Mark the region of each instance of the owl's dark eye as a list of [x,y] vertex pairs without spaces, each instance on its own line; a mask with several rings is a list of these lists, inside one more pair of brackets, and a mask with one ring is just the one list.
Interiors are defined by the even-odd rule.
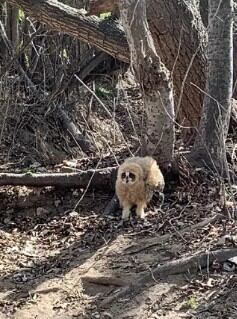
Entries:
[[130,177],[132,181],[134,181],[136,177],[135,174],[134,174],[130,172],[129,174],[129,178]]
[[126,178],[126,175],[124,171],[121,175],[121,178],[124,179]]

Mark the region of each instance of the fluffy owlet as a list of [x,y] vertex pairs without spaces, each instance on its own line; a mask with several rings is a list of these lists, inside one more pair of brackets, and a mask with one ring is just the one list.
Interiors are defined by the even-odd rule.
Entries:
[[138,217],[144,218],[144,210],[151,199],[153,195],[154,190],[159,190],[157,191],[163,192],[164,186],[164,178],[162,174],[156,161],[151,157],[148,156],[144,157],[134,157],[126,159],[124,163],[119,167],[117,176],[116,185],[116,193],[119,199],[120,205],[123,209],[122,214],[122,219],[125,220],[129,218],[132,206],[136,205],[136,213]]

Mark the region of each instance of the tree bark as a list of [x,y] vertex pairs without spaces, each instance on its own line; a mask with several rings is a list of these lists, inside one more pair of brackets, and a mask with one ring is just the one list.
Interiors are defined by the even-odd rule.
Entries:
[[196,139],[192,154],[192,158],[196,161],[201,163],[207,166],[222,176],[228,176],[228,168],[226,156],[225,140],[227,136],[229,125],[231,109],[231,102],[233,82],[233,0],[218,1],[214,0],[209,0],[209,9],[208,50],[208,76],[206,86],[206,93],[204,99],[203,111],[199,130],[199,134]]
[[[237,39],[236,32],[234,32],[233,37],[233,53],[234,57],[233,62],[233,71],[234,69],[233,80],[234,84],[233,91],[233,98],[237,100],[237,89],[236,91],[237,85],[236,87],[237,79],[237,59],[235,58],[237,50]],[[204,25],[206,28],[208,25],[208,0],[200,0],[200,4],[199,5],[201,17]],[[235,0],[233,2],[234,18],[233,16],[234,22],[234,30],[236,30],[237,24],[237,1]],[[235,123],[231,123],[229,127],[236,127],[236,120],[235,122],[236,114],[236,108],[232,110],[231,119],[233,119]]]
[[131,58],[131,66],[141,87],[141,92],[143,93],[144,107],[146,115],[145,126],[142,138],[144,141],[143,145],[145,154],[153,155],[163,167],[172,162],[174,151],[174,141],[175,137],[174,130],[174,106],[172,84],[169,71],[165,67],[157,53],[154,44],[147,21],[146,12],[146,2],[142,0],[138,2],[135,0],[120,0],[119,4],[120,12],[120,16],[130,48]]
[[205,86],[205,70],[206,62],[205,51],[206,41],[205,36],[206,32],[201,19],[195,0],[187,1],[183,1],[172,0],[168,1],[156,0],[147,1],[147,15],[150,28],[155,44],[156,49],[162,61],[171,72],[173,78],[175,97],[175,107],[177,120],[184,126],[190,128],[184,130],[188,138],[193,135],[195,130],[199,123],[202,106],[203,94],[201,91]]

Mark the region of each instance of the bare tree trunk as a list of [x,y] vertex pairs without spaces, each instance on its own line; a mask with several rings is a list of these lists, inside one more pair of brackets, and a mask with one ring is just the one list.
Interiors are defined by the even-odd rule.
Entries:
[[[234,46],[233,50],[234,62],[233,70],[234,70],[233,74],[234,78],[233,94],[233,98],[236,99],[237,99],[237,60],[236,56],[237,50],[237,6],[237,0],[233,0],[233,4],[234,8],[233,7],[234,13],[234,30],[233,35],[234,39],[233,40]],[[199,4],[201,16],[202,18],[203,24],[204,24],[206,28],[208,24],[208,0],[200,0],[200,4]],[[235,106],[232,110],[233,113],[231,115],[235,121],[236,117],[236,102],[234,102],[233,106]]]
[[143,135],[144,139],[145,153],[152,155],[157,159],[160,164],[165,166],[172,161],[174,149],[174,106],[172,84],[169,71],[165,67],[161,61],[156,51],[147,21],[146,12],[146,1],[142,0],[138,2],[135,0],[120,0],[120,16],[130,48],[131,58],[131,66],[135,73],[136,77],[140,84],[143,95],[146,116],[145,127]]
[[231,110],[231,103],[233,79],[233,0],[224,0],[220,1],[214,0],[209,0],[209,7],[208,54],[208,76],[206,86],[206,93],[204,99],[203,111],[199,129],[199,135],[197,136],[192,154],[193,159],[206,165],[223,176],[228,176],[228,167],[226,157],[225,141],[227,136]]

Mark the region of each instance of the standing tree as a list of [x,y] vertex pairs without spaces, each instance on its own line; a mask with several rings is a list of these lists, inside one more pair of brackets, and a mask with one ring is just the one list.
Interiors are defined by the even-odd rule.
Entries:
[[227,136],[231,110],[231,102],[233,82],[233,0],[209,0],[208,33],[208,49],[207,53],[208,61],[208,67],[206,89],[204,100],[203,109],[199,130],[199,134],[197,135],[193,151],[191,155],[193,159],[199,163],[202,163],[223,176],[228,176],[228,166],[226,156],[226,152],[225,141]]
[[146,11],[146,0],[139,1],[135,0],[120,0],[119,4],[120,8],[120,15],[122,23],[129,45],[131,57],[131,69],[133,70],[140,85],[143,96],[144,106],[146,115],[145,126],[143,133],[143,145],[144,153],[154,156],[162,166],[166,166],[172,161],[174,153],[174,142],[175,138],[174,125],[174,105],[172,85],[172,81],[169,72],[162,62],[156,51],[147,20]]

